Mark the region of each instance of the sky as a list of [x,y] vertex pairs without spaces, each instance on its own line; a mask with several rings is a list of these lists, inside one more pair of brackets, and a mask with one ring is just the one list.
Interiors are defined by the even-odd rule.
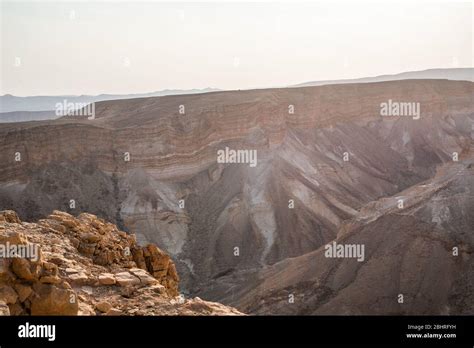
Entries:
[[169,89],[215,88],[228,89],[245,89],[284,86],[310,81],[365,77],[433,68],[473,67],[473,3],[460,1],[400,1],[396,2],[326,1],[302,2],[293,1],[229,2],[170,2],[84,1],[80,2],[10,1],[1,0],[0,94],[27,95],[71,95],[111,93],[116,94],[141,93]]

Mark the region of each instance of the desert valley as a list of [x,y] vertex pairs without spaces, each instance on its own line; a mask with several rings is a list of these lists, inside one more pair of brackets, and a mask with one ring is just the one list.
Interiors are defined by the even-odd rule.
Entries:
[[[115,278],[108,287],[100,282],[100,273],[130,276],[145,271],[144,278],[152,278],[156,269],[133,255],[116,255],[103,259],[105,248],[115,249],[112,240],[135,234],[137,250],[154,244],[173,261],[180,281],[166,297],[176,305],[163,305],[163,314],[208,307],[205,313],[288,314],[471,314],[474,307],[473,237],[474,215],[474,82],[434,79],[412,79],[404,80],[202,93],[101,101],[95,103],[95,117],[68,115],[52,120],[0,124],[0,210],[15,211],[3,213],[2,236],[5,240],[11,228],[32,242],[40,243],[48,266],[58,252],[67,259],[53,267],[59,283],[68,283],[67,290],[76,293],[80,301],[75,310],[94,315],[109,311],[95,309],[107,292],[120,295],[120,286]],[[419,117],[383,116],[381,105],[398,101],[419,103]],[[7,267],[6,271],[17,275],[8,279],[10,290],[25,284],[41,295],[41,277],[29,282]],[[160,275],[149,281],[161,290],[131,282],[136,291],[166,293],[167,280]],[[34,300],[18,293],[9,311],[31,313]],[[326,246],[355,245],[353,257],[327,257]],[[147,313],[142,307],[134,311],[108,296],[121,314]],[[242,160],[228,160],[230,150],[242,150]],[[51,235],[50,241],[37,233],[40,229]],[[195,305],[196,297],[208,305]]]

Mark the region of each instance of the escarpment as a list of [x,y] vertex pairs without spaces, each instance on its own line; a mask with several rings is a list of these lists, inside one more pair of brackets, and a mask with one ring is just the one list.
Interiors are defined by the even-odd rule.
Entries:
[[[299,272],[299,262],[327,265],[320,255],[325,245],[348,233],[357,241],[359,234],[350,232],[358,227],[381,239],[380,228],[398,235],[409,217],[398,220],[394,212],[378,212],[388,199],[391,205],[403,191],[437,178],[438,169],[461,163],[468,165],[473,153],[474,110],[472,82],[440,80],[406,80],[398,81],[295,88],[216,92],[201,94],[97,102],[94,120],[72,115],[58,120],[0,125],[0,209],[14,209],[23,220],[31,221],[48,216],[56,209],[76,215],[87,211],[116,224],[123,230],[136,233],[139,248],[152,243],[171,256],[180,275],[182,293],[231,304],[244,311],[262,313],[323,313],[324,303],[338,303],[337,313],[344,313],[346,306],[337,296],[350,282],[348,277],[336,275],[336,266],[327,266],[332,275],[308,276],[314,269]],[[444,200],[442,206],[424,206],[426,233],[447,223],[452,224],[452,236],[465,235],[471,232],[467,224],[452,223],[455,212],[449,210],[450,200]],[[256,167],[244,163],[217,163],[217,152],[226,148],[256,152]],[[419,103],[420,116],[381,116],[381,104],[389,102]],[[287,307],[292,282],[301,296],[314,290],[318,296],[300,306]],[[472,209],[469,193],[460,194],[447,190],[463,214]],[[389,255],[400,245],[411,245],[407,236],[379,251]],[[363,291],[371,279],[367,276],[353,291]],[[384,286],[380,296],[392,296],[396,289]],[[341,272],[355,272],[354,265],[343,263]],[[459,307],[445,300],[451,311],[459,313]],[[407,268],[420,260],[407,258]],[[470,257],[463,266],[464,273],[471,265]],[[279,288],[275,286],[279,277],[286,279]],[[387,261],[393,271],[400,263]],[[363,214],[377,206],[370,218]],[[413,310],[423,311],[425,307],[418,305]],[[278,273],[283,266],[287,276]],[[370,236],[360,242],[369,244]],[[466,190],[473,189],[469,180]]]
[[[100,169],[108,172],[117,171],[122,172],[134,168],[144,168],[152,173],[155,178],[178,180],[195,175],[215,162],[215,146],[221,147],[225,143],[240,142],[256,148],[268,149],[282,144],[289,130],[323,129],[341,123],[380,120],[380,104],[388,100],[415,101],[421,104],[423,114],[422,123],[444,116],[454,117],[472,112],[472,83],[461,81],[425,80],[408,80],[404,81],[297,88],[219,92],[203,94],[107,101],[97,103],[95,110],[95,119],[89,121],[86,116],[70,116],[54,121],[27,122],[16,124],[3,124],[0,130],[5,159],[0,168],[0,179],[4,181],[24,179],[28,170],[56,160],[67,160],[76,161],[85,158],[96,162]],[[123,152],[129,152],[134,160],[123,164]],[[23,160],[11,165],[16,152],[22,153]]]

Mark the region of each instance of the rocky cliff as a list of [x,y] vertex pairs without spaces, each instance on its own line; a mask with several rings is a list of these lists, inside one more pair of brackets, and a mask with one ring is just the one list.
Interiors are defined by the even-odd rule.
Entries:
[[138,246],[134,236],[118,230],[115,225],[106,222],[93,215],[84,213],[76,218],[66,213],[57,211],[36,223],[22,223],[14,211],[1,211],[0,216],[0,313],[4,315],[228,315],[240,314],[237,310],[215,303],[203,301],[198,298],[186,299],[178,293],[178,276],[173,262],[170,257],[154,245]]
[[[227,303],[238,303],[240,308],[250,313],[267,314],[277,313],[284,314],[329,315],[333,314],[356,315],[443,315],[458,314],[471,315],[474,308],[474,264],[473,260],[474,244],[474,155],[468,161],[449,163],[439,167],[434,177],[406,189],[394,195],[371,202],[362,207],[356,215],[342,224],[333,242],[342,245],[363,245],[365,250],[362,261],[352,257],[328,257],[324,247],[298,257],[284,260],[252,274],[252,281],[234,286],[234,293],[220,299]],[[400,198],[405,203],[399,206]]]
[[[187,294],[230,303],[244,310],[278,314],[281,310],[278,305],[261,306],[250,301],[242,284],[257,287],[269,269],[304,259],[307,263],[322,262],[311,258],[328,243],[333,242],[370,208],[407,190],[435,177],[440,166],[471,160],[473,152],[474,123],[473,82],[433,80],[407,80],[389,82],[280,89],[217,92],[203,94],[97,102],[95,119],[72,116],[53,121],[0,125],[0,209],[15,209],[23,220],[30,221],[45,217],[56,209],[75,214],[89,212],[115,223],[122,229],[136,234],[139,246],[154,243],[173,257],[181,279],[181,290]],[[469,234],[473,228],[457,221],[473,208],[469,200],[448,215],[444,206],[427,211],[427,230],[431,230],[443,223],[450,223],[452,236]],[[381,104],[390,101],[420,103],[420,117],[381,117]],[[258,164],[254,167],[244,163],[217,163],[217,152],[225,148],[257,151]],[[309,274],[291,269],[297,275],[294,281],[323,291],[324,283],[305,283]],[[298,308],[294,313],[316,311],[322,302],[315,301]],[[392,233],[398,236],[408,226],[400,225],[405,219],[394,219]],[[461,276],[472,262],[468,253],[460,270]],[[267,288],[258,287],[258,301],[265,301]],[[362,223],[373,227],[374,239],[379,228],[362,218]],[[389,286],[381,286],[381,298],[389,292]],[[395,267],[390,271],[400,277],[400,270]],[[417,260],[408,258],[408,268]],[[473,190],[469,181],[466,195]],[[349,265],[345,272],[356,272]],[[393,255],[388,246],[385,255]],[[341,306],[335,313],[345,313]]]

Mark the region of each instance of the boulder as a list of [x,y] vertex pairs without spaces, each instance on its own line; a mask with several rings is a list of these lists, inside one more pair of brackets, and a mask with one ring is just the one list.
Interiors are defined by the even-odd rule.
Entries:
[[84,273],[75,273],[69,275],[68,278],[72,283],[80,285],[82,284],[86,284],[89,280],[89,277]]
[[114,275],[117,283],[121,286],[131,286],[140,284],[141,280],[137,277],[128,272],[121,272]]
[[78,227],[79,223],[76,218],[75,218],[71,215],[67,213],[55,210],[52,214],[48,216],[48,219],[56,220],[57,221],[63,225],[68,228],[73,228]]
[[34,290],[35,292],[31,300],[31,315],[77,315],[78,311],[78,302],[77,297],[74,291],[70,289],[63,289],[51,284],[35,284]]
[[11,287],[7,285],[0,285],[0,301],[4,301],[7,304],[13,304],[17,302],[18,296],[15,290]]
[[15,289],[18,295],[20,303],[21,302],[23,302],[30,296],[33,291],[31,287],[30,286],[18,283],[17,282],[14,286]]
[[99,275],[98,280],[99,278],[99,283],[103,285],[112,285],[116,284],[116,280],[113,274],[109,273],[103,273]]
[[12,270],[15,275],[21,279],[28,281],[34,281],[39,278],[40,270],[39,264],[31,262],[29,260],[22,258],[13,258],[11,264]]
[[130,271],[132,274],[139,278],[141,283],[145,285],[150,285],[158,283],[158,280],[150,275],[149,273],[142,269],[138,268],[131,268]]
[[104,313],[106,313],[110,310],[112,309],[112,305],[109,302],[105,301],[100,301],[102,302],[98,302],[95,306],[98,310]]

